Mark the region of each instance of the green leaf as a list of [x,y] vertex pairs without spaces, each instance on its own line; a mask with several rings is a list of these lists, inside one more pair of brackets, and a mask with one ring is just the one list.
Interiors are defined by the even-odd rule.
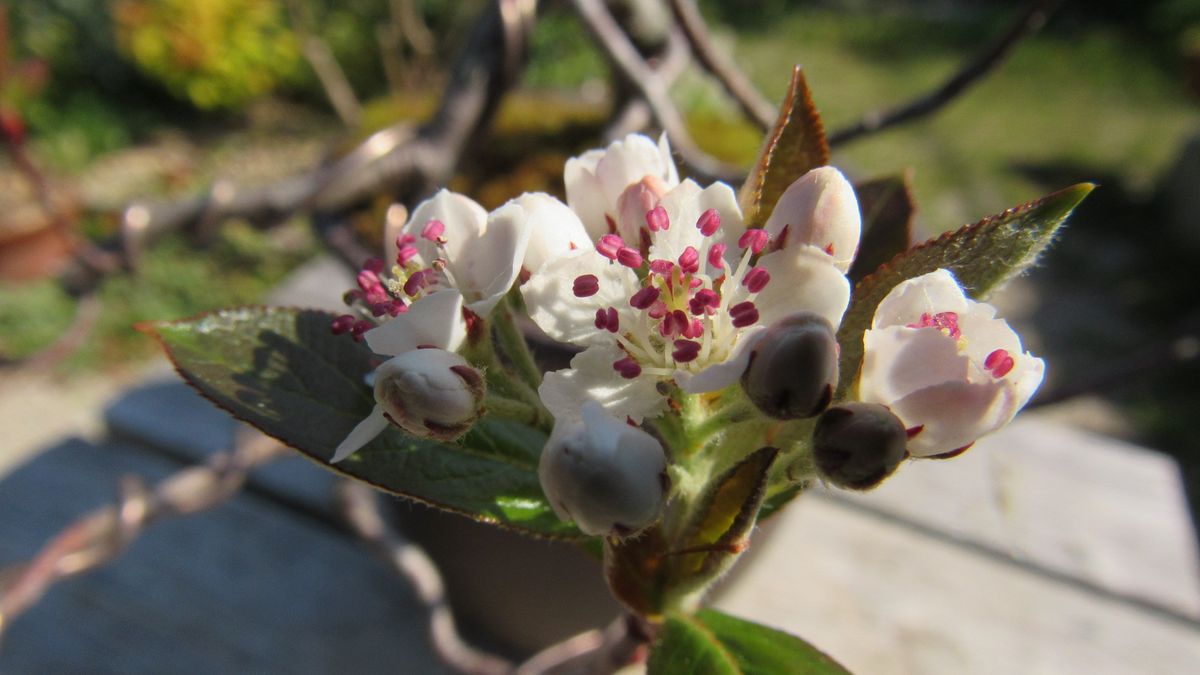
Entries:
[[333,467],[327,463],[336,445],[372,410],[373,398],[363,379],[379,360],[361,344],[329,332],[332,315],[321,312],[282,308],[247,307],[220,311],[180,321],[154,323],[138,327],[158,339],[184,379],[214,403],[314,460],[326,468],[369,483],[380,489],[479,520],[549,537],[579,538],[579,531],[556,517],[540,489],[537,473],[538,458],[546,437],[539,431],[505,420],[486,418],[455,444],[416,439],[392,427],[350,458]]
[[761,227],[765,223],[778,199],[790,184],[809,170],[829,164],[829,152],[822,121],[812,99],[801,68],[797,65],[793,71],[791,83],[782,104],[779,116],[774,127],[767,137],[757,162],[741,188],[740,199],[747,228]]
[[789,634],[712,610],[703,610],[692,616],[673,614],[668,617],[649,657],[648,675],[847,675],[849,671],[810,644]]
[[916,206],[911,190],[909,171],[899,175],[875,179],[856,185],[855,190],[862,216],[862,234],[859,249],[848,275],[852,283],[856,283],[908,248],[912,242],[912,227]]
[[1004,282],[1033,264],[1071,212],[1095,186],[1091,184],[1079,184],[949,233],[908,250],[863,279],[855,286],[851,303],[837,336],[842,350],[840,362],[841,381],[836,398],[841,399],[856,382],[863,355],[863,334],[870,326],[876,307],[894,287],[905,280],[944,268],[952,272],[972,298],[981,299]]

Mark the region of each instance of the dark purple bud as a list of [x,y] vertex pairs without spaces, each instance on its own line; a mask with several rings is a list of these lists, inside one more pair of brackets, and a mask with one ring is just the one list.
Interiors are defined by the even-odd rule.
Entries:
[[768,328],[752,351],[749,363],[741,379],[742,386],[748,397],[764,414],[777,419],[797,419],[816,416],[830,404],[838,378],[838,348],[833,329],[823,317],[811,312],[802,312],[783,319]]
[[907,435],[903,423],[883,405],[857,402],[848,402],[829,408],[818,419],[813,437],[813,457],[818,470],[824,479],[839,487],[855,490],[871,490],[895,471],[899,464],[907,455],[906,449]]

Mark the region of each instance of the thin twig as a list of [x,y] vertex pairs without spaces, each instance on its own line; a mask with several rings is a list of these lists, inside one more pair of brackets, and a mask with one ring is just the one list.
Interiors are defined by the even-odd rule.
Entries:
[[857,122],[829,134],[827,138],[829,146],[844,144],[890,127],[928,116],[945,106],[1000,65],[1022,39],[1040,29],[1062,0],[1034,0],[999,38],[966,63],[938,88],[905,104],[889,110],[879,110],[869,113]]
[[469,644],[461,637],[437,566],[423,549],[405,538],[387,524],[379,509],[379,497],[376,491],[362,483],[347,480],[340,483],[337,490],[342,515],[354,531],[381,558],[409,583],[428,614],[430,640],[437,654],[450,667],[470,675],[507,675],[513,671],[513,664],[502,657],[488,653]]
[[310,30],[311,14],[305,0],[287,0],[286,5],[290,16],[292,28],[300,42],[302,52],[312,68],[328,99],[343,124],[349,128],[357,128],[361,119],[361,105],[336,58],[326,42]]
[[213,455],[206,464],[187,468],[169,476],[148,490],[136,476],[123,479],[120,498],[117,503],[94,510],[78,520],[50,540],[32,561],[0,570],[0,639],[16,618],[35,605],[55,583],[102,565],[118,557],[152,524],[167,517],[191,514],[218,506],[238,493],[249,471],[281,455],[284,447],[271,439],[249,430],[240,432],[232,451]]
[[519,666],[513,675],[607,675],[643,658],[648,644],[652,641],[651,631],[642,621],[631,615],[622,615],[604,630],[590,630],[544,649]]
[[776,122],[777,110],[754,86],[737,66],[714,49],[705,21],[694,0],[670,0],[671,10],[687,41],[701,66],[717,79],[742,110],[746,117],[764,131],[771,129]]
[[725,179],[740,175],[737,169],[705,153],[695,142],[687,131],[685,120],[669,96],[668,87],[663,80],[644,60],[627,34],[623,31],[602,0],[572,0],[575,9],[595,40],[621,75],[630,83],[647,102],[656,119],[667,134],[673,147],[694,175],[704,180]]

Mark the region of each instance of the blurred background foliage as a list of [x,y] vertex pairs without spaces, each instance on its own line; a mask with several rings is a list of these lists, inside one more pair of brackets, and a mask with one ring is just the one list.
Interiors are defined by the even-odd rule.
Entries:
[[[250,185],[274,181],[348,147],[371,131],[405,119],[417,123],[432,112],[448,65],[485,0],[11,0],[0,55],[0,107],[23,120],[31,155],[56,184],[79,195],[78,230],[97,241],[111,235],[119,207],[135,197],[192,195],[220,176]],[[1171,342],[1200,324],[1194,261],[1200,253],[1200,205],[1194,196],[1200,183],[1200,0],[1067,0],[1044,30],[1022,43],[1004,66],[937,115],[836,149],[834,162],[860,180],[912,169],[921,233],[930,236],[1083,179],[1102,183],[1033,281],[1057,288],[1027,309],[1033,348],[1048,353],[1053,383],[1086,379],[1099,363],[1118,363]],[[870,111],[901,103],[939,84],[1004,27],[1022,4],[999,0],[701,0],[719,48],[729,52],[770,99],[782,95],[791,64],[802,63],[828,129],[840,128]],[[603,59],[565,3],[543,0],[522,89],[505,102],[488,141],[451,184],[492,207],[523,190],[560,191],[563,159],[595,143],[609,113],[611,89]],[[135,321],[193,314],[215,306],[252,302],[318,249],[302,222],[264,232],[235,222],[201,244],[178,235],[149,251],[135,274],[111,276],[100,289],[104,311],[90,342],[62,366],[67,373],[88,373],[138,362],[151,348],[130,330]],[[1153,366],[1102,393],[1132,425],[1122,431],[1173,450],[1200,484],[1200,443],[1189,421],[1200,405],[1195,359],[1180,367]],[[44,346],[69,324],[74,300],[51,279],[0,283],[0,354],[16,358]],[[735,163],[751,160],[762,138],[713,83],[692,69],[673,88],[693,134],[707,151]],[[325,44],[363,108],[357,128],[348,129],[337,117],[304,49],[307,36]],[[29,223],[16,223],[14,202],[32,198],[5,156],[0,161],[0,246]],[[379,228],[379,205],[362,220],[365,240]],[[406,11],[420,19],[416,28],[400,20]]]

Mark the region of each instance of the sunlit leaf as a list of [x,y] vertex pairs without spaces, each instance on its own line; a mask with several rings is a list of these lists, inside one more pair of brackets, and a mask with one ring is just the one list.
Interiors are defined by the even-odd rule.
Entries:
[[847,675],[849,671],[807,642],[789,634],[712,610],[704,610],[692,616],[673,614],[668,617],[648,661],[648,675]]
[[855,189],[862,217],[862,235],[859,249],[848,275],[852,283],[856,283],[905,250],[912,244],[912,226],[917,207],[911,191],[909,173],[880,178],[858,184]]
[[333,467],[327,463],[336,445],[372,410],[373,398],[363,379],[376,365],[377,359],[368,349],[344,336],[333,336],[328,327],[333,316],[322,312],[280,308],[247,307],[219,311],[180,321],[149,323],[140,327],[158,339],[182,376],[203,395],[235,416],[308,456],[323,467],[372,484],[380,489],[485,522],[511,527],[541,536],[577,538],[581,533],[555,516],[540,489],[536,471],[539,454],[546,439],[542,432],[504,420],[485,418],[458,443],[440,443],[416,439],[392,427],[350,458]]
[[774,127],[767,136],[758,160],[743,186],[739,196],[747,227],[759,227],[766,221],[779,198],[790,184],[809,170],[829,164],[829,151],[821,118],[813,102],[801,68],[797,65],[793,71],[791,83],[782,103],[779,116]]

